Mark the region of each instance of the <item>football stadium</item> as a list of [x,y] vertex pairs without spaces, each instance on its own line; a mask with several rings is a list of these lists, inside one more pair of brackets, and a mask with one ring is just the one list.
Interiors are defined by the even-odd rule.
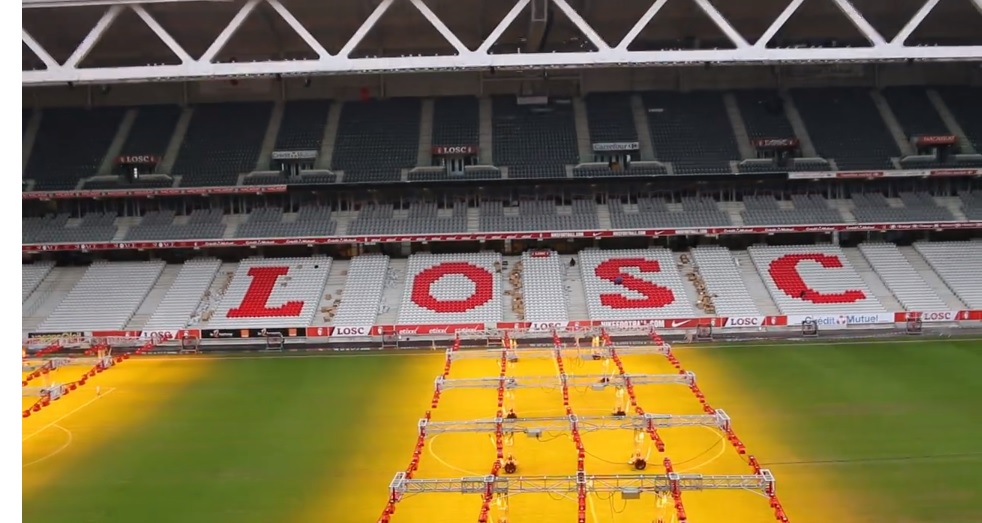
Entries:
[[982,380],[982,0],[215,0],[22,0],[22,496],[24,521],[124,523],[753,523],[974,522],[982,519]]

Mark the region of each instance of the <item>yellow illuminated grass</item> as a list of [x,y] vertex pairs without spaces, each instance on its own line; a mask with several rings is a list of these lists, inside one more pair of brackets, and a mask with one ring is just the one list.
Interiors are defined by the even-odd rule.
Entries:
[[[73,469],[73,465],[99,449],[107,442],[153,416],[155,407],[167,400],[184,385],[206,374],[211,362],[195,362],[132,358],[88,380],[86,384],[22,421],[23,451],[23,493],[25,504],[42,497],[45,489],[60,483],[70,483],[78,479],[63,473]],[[61,368],[49,374],[53,383],[76,381],[87,368],[71,366]]]

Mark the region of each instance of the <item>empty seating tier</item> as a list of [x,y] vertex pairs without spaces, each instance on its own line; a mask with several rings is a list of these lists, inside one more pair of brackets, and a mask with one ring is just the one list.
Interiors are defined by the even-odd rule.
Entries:
[[961,127],[966,136],[972,143],[977,151],[982,152],[982,106],[979,102],[982,97],[982,87],[951,86],[949,87],[939,87],[937,90]]
[[656,92],[644,94],[644,102],[656,157],[660,161],[671,162],[676,174],[725,174],[733,172],[729,163],[740,158],[735,136],[720,92],[696,92],[690,93]]
[[493,161],[495,165],[509,167],[509,178],[566,178],[565,166],[579,163],[577,140],[572,104],[567,100],[558,103],[554,101],[546,105],[519,105],[514,97],[495,97],[493,101]]
[[858,88],[830,88],[826,89],[805,89],[792,91],[793,98],[819,156],[829,159],[835,159],[840,170],[895,169],[891,159],[901,154],[876,106],[869,90]]
[[324,137],[327,120],[331,105],[329,101],[293,101],[284,104],[283,115],[274,148],[277,151],[290,151],[308,150],[319,151]]
[[96,175],[120,126],[124,112],[123,108],[67,109],[48,109],[43,111],[41,121],[24,175],[25,179],[35,180],[34,190],[70,190],[75,188],[82,179]]
[[360,255],[351,260],[347,273],[347,277],[343,291],[340,297],[340,303],[333,318],[333,325],[343,333],[345,328],[356,329],[352,332],[367,332],[376,321],[387,279],[389,263],[389,257],[382,255]]
[[311,206],[303,206],[290,220],[281,208],[262,208],[254,210],[249,214],[247,221],[239,226],[236,231],[236,238],[273,238],[296,237],[320,237],[333,235],[336,230],[336,222],[331,219],[331,209],[327,207]]
[[754,246],[748,249],[751,258],[776,304],[784,314],[812,315],[878,314],[886,311],[876,298],[839,247],[827,245],[811,246]]
[[432,146],[477,146],[479,142],[479,129],[480,125],[479,106],[477,98],[471,97],[448,97],[436,99],[434,103]]
[[502,306],[501,257],[498,253],[483,252],[468,254],[416,254],[408,259],[406,285],[399,313],[399,323],[407,325],[422,325],[466,323],[484,324],[502,321],[503,313]]
[[979,260],[982,260],[982,242],[978,241],[968,242],[919,242],[914,244],[915,248],[953,293],[967,306],[971,309],[982,309],[982,280],[979,276]]
[[56,308],[36,329],[41,332],[60,332],[81,331],[97,329],[123,329],[156,283],[165,266],[165,262],[114,262],[96,261],[87,270],[83,276]]
[[759,90],[748,90],[744,91],[736,91],[734,95],[748,135],[750,139],[776,139],[795,138],[795,133],[784,111],[783,99],[777,91]]
[[933,221],[954,221],[955,218],[948,209],[938,206],[931,195],[927,193],[901,193],[899,201],[890,202],[886,197],[878,193],[853,194],[852,199],[855,207],[852,211],[858,222],[866,223],[910,222]]
[[712,302],[718,316],[752,317],[759,316],[760,312],[756,306],[754,300],[746,286],[734,259],[729,250],[719,246],[696,247],[691,251],[695,265],[706,286],[706,290],[712,295]]
[[463,232],[467,230],[467,206],[463,203],[456,203],[452,207],[441,208],[434,202],[411,203],[406,210],[397,210],[391,205],[368,205],[362,208],[357,217],[349,224],[348,234],[357,235],[414,234]]
[[151,155],[162,158],[166,153],[181,114],[182,109],[175,105],[153,105],[138,108],[136,117],[121,150],[121,155]]
[[527,231],[534,230],[556,230],[560,231],[594,229],[599,227],[596,202],[589,200],[574,200],[568,205],[558,205],[553,200],[528,200],[519,202],[518,206],[505,207],[502,202],[492,201],[481,202],[480,226],[482,231],[493,232]]
[[813,195],[793,195],[790,204],[782,207],[776,199],[770,196],[753,196],[744,198],[745,209],[741,214],[744,223],[751,226],[764,225],[803,225],[840,223],[844,220],[839,212],[828,207],[827,203],[821,196]]
[[631,101],[632,93],[601,93],[588,95],[585,100],[586,104],[590,139],[592,143],[637,142],[638,138]]
[[22,240],[26,243],[71,243],[102,242],[112,240],[117,232],[117,228],[115,224],[116,215],[105,213],[87,213],[80,219],[70,223],[68,214],[63,214],[38,218],[25,218],[22,223]]
[[883,94],[907,138],[911,138],[922,135],[941,136],[951,134],[928,97],[927,91],[919,87],[891,87],[883,90]]
[[662,198],[640,198],[633,205],[618,199],[607,200],[612,226],[617,229],[660,228],[721,227],[731,226],[732,222],[727,214],[719,209],[715,201],[709,199],[684,197],[680,205],[676,204],[670,208]]
[[149,319],[143,327],[144,332],[168,332],[185,328],[193,316],[215,277],[221,265],[221,261],[213,258],[202,258],[185,261],[176,277]]
[[222,103],[196,106],[173,169],[173,174],[182,176],[181,186],[211,186],[236,185],[240,174],[249,173],[255,169],[265,134],[268,128],[273,106],[269,103]]
[[26,264],[22,265],[22,302],[26,301],[29,296],[35,291],[43,280],[53,269],[55,263],[49,262],[37,262],[32,264]]
[[591,319],[600,320],[640,320],[652,318],[689,318],[695,316],[695,312],[688,300],[683,281],[671,252],[664,249],[605,250],[583,250],[579,256],[588,311]]
[[207,327],[212,328],[230,327],[277,328],[304,326],[309,325],[316,314],[331,265],[331,258],[324,256],[313,256],[301,258],[250,258],[240,263],[224,296],[215,308]]
[[566,268],[555,251],[547,250],[531,250],[522,254],[522,269],[524,316],[525,321],[532,322],[567,322],[569,318],[564,280],[564,275]]
[[415,167],[418,157],[420,133],[421,107],[419,99],[393,99],[367,102],[350,102],[343,104],[333,156],[332,169],[344,171],[344,181],[348,183],[379,182],[392,182],[401,180],[401,170]]
[[181,223],[177,223],[174,211],[167,211],[152,211],[144,215],[139,224],[129,228],[126,233],[125,241],[151,241],[207,239],[224,237],[226,226],[222,221],[223,217],[221,210],[195,210]]
[[859,245],[860,251],[880,278],[902,306],[909,311],[933,312],[947,310],[947,306],[935,291],[924,280],[911,265],[907,259],[893,243],[864,243]]

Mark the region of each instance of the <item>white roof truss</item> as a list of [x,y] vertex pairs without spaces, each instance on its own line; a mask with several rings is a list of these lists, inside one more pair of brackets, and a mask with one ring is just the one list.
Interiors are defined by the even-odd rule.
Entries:
[[[247,0],[199,59],[194,59],[144,8],[142,4],[198,0],[22,0],[23,8],[50,8],[70,6],[107,6],[106,12],[65,62],[60,64],[24,29],[22,41],[39,59],[47,69],[22,72],[22,84],[27,85],[58,85],[70,83],[107,83],[167,80],[186,80],[281,75],[310,76],[314,75],[505,69],[582,68],[620,66],[641,66],[809,63],[845,62],[934,61],[966,61],[982,59],[982,46],[906,46],[905,42],[941,0],[927,0],[914,16],[892,40],[886,40],[848,0],[831,0],[870,43],[869,47],[839,48],[769,48],[768,44],[805,1],[791,0],[758,41],[749,43],[709,0],[691,0],[721,31],[733,44],[734,49],[633,51],[628,47],[668,2],[685,0],[655,0],[627,34],[616,46],[610,46],[566,0],[548,0],[572,22],[596,50],[559,53],[490,54],[489,50],[529,4],[531,0],[518,0],[481,45],[472,50],[421,0],[408,0],[456,51],[456,55],[353,58],[352,53],[395,0],[383,0],[336,55],[328,52],[279,0]],[[249,15],[261,2],[267,3],[317,55],[317,59],[232,63],[216,63],[215,59]],[[79,65],[124,9],[132,9],[175,55],[181,63],[174,65],[84,68]],[[982,0],[971,1],[982,14]]]

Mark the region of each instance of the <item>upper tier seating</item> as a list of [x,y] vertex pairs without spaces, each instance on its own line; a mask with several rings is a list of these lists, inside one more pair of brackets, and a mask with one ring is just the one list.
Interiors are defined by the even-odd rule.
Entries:
[[528,322],[561,322],[566,323],[569,319],[568,306],[568,297],[565,289],[564,274],[566,269],[557,253],[550,250],[525,251],[522,255],[522,282],[523,290],[522,297],[524,305],[524,320]]
[[864,88],[825,88],[793,90],[792,95],[796,106],[808,130],[811,139],[819,155],[825,158],[834,159],[841,170],[895,169],[891,158],[900,156],[900,152],[877,108],[869,91]]
[[141,262],[108,262],[97,260],[88,269],[83,276],[56,308],[36,329],[40,332],[65,332],[101,329],[112,330],[123,329],[156,283],[165,266],[163,261]]
[[342,108],[332,162],[332,169],[344,171],[344,183],[395,182],[402,179],[401,169],[413,167],[417,164],[420,135],[421,105],[418,99],[405,98],[364,102],[346,102]]
[[598,93],[588,95],[585,99],[591,143],[604,143],[635,142],[639,140],[632,111],[631,93]]
[[320,151],[331,105],[331,101],[313,100],[311,101],[293,101],[285,103],[283,109],[283,115],[275,143],[274,151],[293,151],[308,150]]
[[207,321],[208,328],[238,327],[263,328],[275,328],[296,327],[309,325],[316,314],[331,266],[331,258],[323,255],[299,258],[249,258],[240,263],[225,294]]
[[118,231],[115,224],[116,214],[88,213],[73,226],[68,226],[69,214],[63,214],[38,218],[25,218],[22,222],[22,243],[74,243],[103,242],[112,240]]
[[982,193],[976,192],[966,192],[960,194],[962,205],[961,212],[970,220],[982,220]]
[[33,115],[33,110],[29,109],[22,109],[22,135],[26,132],[30,121]]
[[951,133],[935,109],[923,87],[886,87],[882,92],[904,133],[907,139],[922,135],[938,136],[943,135],[950,135]]
[[593,229],[599,228],[596,203],[592,200],[574,200],[568,205],[558,205],[552,200],[522,200],[517,207],[507,207],[500,201],[483,201],[480,205],[480,226],[482,231],[491,232],[499,232],[553,230],[563,231]]
[[173,169],[173,174],[182,176],[181,186],[210,186],[237,185],[239,175],[255,170],[262,143],[269,124],[273,105],[269,103],[224,103],[199,105],[195,108]]
[[582,251],[578,257],[590,318],[596,320],[641,320],[653,318],[690,318],[695,316],[695,312],[687,297],[683,282],[671,252],[663,248],[601,251],[593,249]]
[[434,103],[432,143],[433,146],[477,146],[479,142],[479,129],[480,125],[479,104],[476,97],[445,97],[436,99]]
[[252,211],[249,215],[247,221],[241,224],[236,231],[236,238],[273,238],[296,237],[321,237],[334,235],[336,231],[336,223],[331,216],[331,211],[330,207],[305,206],[300,208],[292,221],[286,219],[283,209],[278,207],[260,208]]
[[784,111],[783,101],[777,91],[765,90],[741,90],[733,93],[744,122],[748,136],[751,140],[758,139],[776,139],[795,138],[796,135]]
[[138,108],[136,117],[120,152],[121,155],[152,155],[162,158],[165,154],[172,138],[181,115],[182,109],[176,105],[151,105]]
[[860,251],[880,278],[902,306],[909,311],[939,311],[948,310],[947,306],[934,289],[920,276],[900,250],[893,243],[864,243],[859,245]]
[[214,258],[196,258],[184,262],[173,282],[142,329],[146,332],[167,332],[186,328],[219,270],[222,261]]
[[375,324],[378,315],[388,277],[389,257],[384,255],[370,255],[358,256],[352,259],[347,272],[347,277],[343,291],[339,297],[341,301],[336,310],[332,322],[335,327],[368,328]]
[[929,193],[901,193],[900,198],[902,207],[892,207],[886,197],[878,193],[859,193],[851,196],[855,207],[852,211],[858,222],[865,223],[936,221],[954,221],[955,218],[948,209],[938,206]]
[[762,196],[744,197],[744,203],[746,210],[741,213],[744,223],[751,226],[762,225],[806,225],[836,223],[841,223],[843,219],[840,213],[836,210],[829,208],[826,201],[819,195],[793,195],[792,199],[793,205],[782,208],[773,196]]
[[914,244],[915,248],[953,293],[970,309],[982,309],[982,280],[979,276],[979,260],[982,260],[982,241],[970,241],[968,242],[918,242]]
[[872,314],[885,312],[883,305],[879,302],[839,247],[830,245],[803,245],[799,246],[752,246],[748,250],[752,260],[774,301],[784,314],[810,315]]
[[700,276],[705,283],[706,289],[712,296],[712,301],[717,315],[725,317],[746,317],[759,316],[760,312],[755,304],[752,296],[746,286],[734,259],[729,250],[720,246],[701,246],[691,250],[693,260]]
[[111,108],[85,109],[66,108],[62,109],[47,109],[43,111],[41,121],[24,175],[25,179],[35,179],[34,190],[70,190],[75,188],[82,179],[96,175],[120,126],[124,112],[124,108]]
[[937,90],[961,127],[966,136],[972,143],[976,151],[982,152],[982,106],[979,102],[982,97],[982,87],[954,86],[938,87]]
[[422,253],[411,256],[408,261],[405,291],[399,311],[399,324],[415,325],[462,323],[493,323],[502,321],[503,312],[502,308],[501,255],[497,253],[483,252],[459,254],[438,254]]
[[609,177],[622,176],[652,176],[667,175],[667,170],[664,166],[656,164],[639,164],[635,163],[626,168],[620,166],[615,168],[602,164],[596,164],[582,165],[578,166],[573,169],[573,177],[578,178]]
[[657,159],[664,162],[671,162],[676,174],[727,174],[732,172],[729,162],[739,159],[740,155],[731,123],[724,104],[722,94],[718,92],[694,92],[688,93],[666,92],[645,93],[644,100],[651,135]]
[[194,210],[187,218],[186,223],[175,225],[175,212],[170,210],[163,211],[152,211],[145,214],[140,223],[128,229],[125,237],[125,241],[152,241],[210,239],[223,237],[227,226],[222,222],[223,216],[221,210]]
[[395,210],[391,204],[370,204],[362,207],[356,218],[349,224],[348,235],[367,235],[444,233],[463,232],[467,230],[467,207],[465,203],[455,203],[451,208],[440,208],[435,202],[418,202],[410,204],[407,210]]
[[31,294],[36,290],[45,277],[47,277],[54,267],[54,262],[39,261],[34,263],[22,265],[22,302],[26,301]]
[[547,105],[518,105],[515,97],[494,97],[493,102],[493,163],[498,166],[508,166],[508,178],[566,178],[565,166],[579,163],[577,140],[572,104],[553,102]]
[[639,198],[636,205],[627,204],[618,199],[608,199],[608,205],[612,226],[617,229],[658,228],[722,227],[731,226],[732,222],[727,214],[721,210],[713,200],[708,199],[684,197],[677,209],[670,209],[662,198]]

